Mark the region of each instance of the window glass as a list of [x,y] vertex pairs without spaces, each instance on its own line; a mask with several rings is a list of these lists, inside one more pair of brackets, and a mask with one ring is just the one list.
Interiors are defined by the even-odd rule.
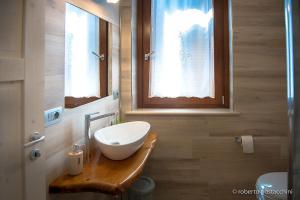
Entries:
[[99,58],[93,54],[93,52],[99,55],[99,18],[70,4],[66,4],[66,12],[65,31],[66,35],[65,46],[65,96],[78,97],[100,97],[100,81],[99,62]]
[[150,78],[149,97],[167,97],[171,98],[182,97],[196,97],[201,98],[208,97],[215,98],[214,65],[214,40],[213,5],[211,0],[152,0],[151,17],[151,41],[150,43],[152,52],[150,64]]

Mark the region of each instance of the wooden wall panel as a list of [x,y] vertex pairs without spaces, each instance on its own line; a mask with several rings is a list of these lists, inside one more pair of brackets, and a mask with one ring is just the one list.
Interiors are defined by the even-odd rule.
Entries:
[[[47,183],[49,183],[66,170],[68,165],[67,160],[67,152],[71,150],[72,145],[76,143],[83,143],[84,135],[84,115],[88,113],[98,112],[102,113],[115,112],[119,112],[119,100],[114,100],[112,96],[109,96],[94,102],[72,109],[65,109],[63,115],[62,121],[55,125],[45,128],[47,138],[46,142],[47,174]],[[45,94],[44,98],[45,104],[45,110],[60,106],[64,107],[64,72],[65,32],[64,28],[65,16],[65,0],[46,0],[46,26],[45,49],[46,55],[45,62]],[[108,4],[103,1],[99,2],[78,0],[69,0],[66,2],[71,2],[76,5],[81,6],[86,9],[91,9],[91,12],[108,20],[113,24],[111,28],[112,34],[112,72],[113,76],[112,85],[113,90],[119,90],[119,24],[118,20],[119,13],[118,6]],[[60,195],[58,196],[48,195],[48,199],[85,199],[89,200],[107,198],[105,195],[95,195],[78,194],[74,195]],[[106,118],[92,123],[92,131],[110,124],[112,118]]]
[[24,151],[23,146],[24,142],[23,103],[23,92],[25,72],[25,61],[23,53],[23,21],[25,5],[23,0],[2,0],[0,3],[0,11],[1,15],[0,22],[0,159],[0,199],[5,199],[24,200],[24,162]]
[[[0,83],[0,140],[0,156],[1,160],[0,165],[0,199],[7,199],[22,200],[24,194],[20,191],[23,191],[23,174],[23,170],[22,166],[23,158],[23,150],[22,121],[22,111],[23,107],[22,102],[22,82],[8,82],[4,83]],[[13,121],[14,125],[10,126]]]
[[120,44],[121,51],[120,60],[121,61],[120,65],[121,69],[120,74],[121,80],[120,89],[121,111],[122,115],[127,111],[131,110],[132,108],[131,99],[132,101],[132,90],[131,85],[132,81],[131,79],[132,75],[131,64],[131,51],[132,47],[131,34],[131,7],[129,6],[122,6],[120,10],[120,20],[121,28],[120,35],[121,39]]
[[[250,1],[232,0],[233,52],[232,83],[233,87],[233,108],[241,115],[229,116],[171,116],[125,115],[134,107],[135,101],[132,97],[135,93],[132,81],[136,79],[136,73],[130,70],[138,68],[130,59],[135,59],[134,54],[130,54],[132,48],[136,48],[134,43],[129,44],[128,39],[135,30],[128,27],[135,17],[129,3],[121,7],[121,55],[122,59],[121,70],[121,107],[125,121],[142,120],[150,122],[152,126],[152,130],[157,132],[159,136],[157,145],[150,161],[146,166],[145,174],[153,178],[156,182],[156,189],[154,193],[154,199],[196,200],[201,199],[213,200],[256,199],[255,195],[232,195],[232,189],[254,189],[256,180],[261,174],[274,171],[286,171],[288,166],[288,143],[287,138],[288,128],[286,98],[285,42],[284,25],[284,3],[279,0],[256,0]],[[243,154],[240,146],[234,142],[234,135],[254,135],[255,153],[251,155]]]
[[22,58],[23,42],[23,0],[13,0],[15,1],[7,0],[1,0],[0,3],[0,13],[6,17],[1,17],[0,20],[0,25],[1,29],[0,34],[0,58]]

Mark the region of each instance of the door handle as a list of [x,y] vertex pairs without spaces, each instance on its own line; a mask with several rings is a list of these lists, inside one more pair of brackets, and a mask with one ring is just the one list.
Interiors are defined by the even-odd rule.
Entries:
[[24,143],[24,148],[30,147],[34,145],[35,144],[36,144],[45,140],[45,136],[41,136],[38,132],[36,132],[31,136],[30,141],[31,142],[29,142],[25,144]]

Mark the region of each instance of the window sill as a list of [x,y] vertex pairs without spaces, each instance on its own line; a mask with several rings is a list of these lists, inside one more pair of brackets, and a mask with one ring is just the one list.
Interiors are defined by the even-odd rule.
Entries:
[[237,112],[230,109],[137,109],[124,113],[127,115],[132,116],[139,115],[158,116],[239,116],[241,112]]

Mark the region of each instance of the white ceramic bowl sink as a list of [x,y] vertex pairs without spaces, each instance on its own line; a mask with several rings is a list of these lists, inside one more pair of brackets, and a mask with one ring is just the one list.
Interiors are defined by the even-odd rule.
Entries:
[[101,129],[95,132],[94,136],[98,146],[103,154],[107,157],[113,160],[121,160],[125,159],[129,157],[133,154],[142,146],[147,135],[150,129],[150,125],[148,122],[138,121],[129,122],[111,126]]

